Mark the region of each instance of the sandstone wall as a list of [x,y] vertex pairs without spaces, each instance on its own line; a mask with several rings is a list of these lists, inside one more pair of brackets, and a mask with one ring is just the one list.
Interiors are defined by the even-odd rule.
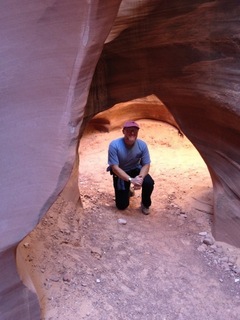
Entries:
[[[101,51],[117,13],[120,0],[114,0],[107,6],[100,1],[94,1],[94,5],[89,1],[55,1],[5,0],[1,2],[0,19],[0,58],[1,64],[0,87],[1,91],[0,100],[1,111],[0,124],[0,136],[1,148],[0,171],[1,182],[0,195],[0,294],[0,320],[17,319],[36,320],[41,317],[37,297],[22,284],[16,272],[15,254],[16,246],[37,224],[57,198],[69,179],[75,160],[80,128],[87,99],[92,76]],[[76,186],[76,177],[67,186]],[[69,191],[64,195],[71,195]]]
[[[239,225],[240,221],[239,198],[240,183],[239,170],[239,113],[240,84],[238,75],[240,66],[239,53],[239,44],[238,19],[240,12],[240,5],[238,1],[184,1],[180,2],[150,1],[146,7],[147,17],[141,12],[136,20],[131,23],[113,40],[105,45],[94,75],[89,102],[88,113],[121,102],[153,94],[158,97],[172,114],[179,127],[195,146],[207,164],[213,181],[214,193],[214,217],[213,232],[216,239],[240,246]],[[99,95],[97,88],[103,87]]]
[[[114,0],[107,3],[99,0],[93,1],[30,1],[4,0],[1,5],[0,18],[0,51],[1,71],[0,80],[1,98],[0,139],[1,143],[0,234],[0,316],[1,320],[18,319],[39,319],[40,313],[36,296],[22,285],[15,268],[15,250],[18,243],[34,228],[62,191],[66,198],[70,201],[72,188],[76,188],[76,151],[82,131],[87,121],[96,114],[118,103],[155,94],[172,114],[178,126],[197,148],[207,165],[213,181],[214,191],[214,234],[216,239],[240,246],[239,223],[240,216],[239,207],[239,96],[239,23],[240,5],[238,0],[219,0],[213,1],[193,0],[173,1],[150,0],[140,1]],[[121,6],[116,20],[120,2]]]

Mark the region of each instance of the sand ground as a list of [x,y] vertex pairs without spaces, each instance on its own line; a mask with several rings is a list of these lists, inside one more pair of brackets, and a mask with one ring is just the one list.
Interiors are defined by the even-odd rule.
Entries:
[[35,230],[20,243],[26,263],[31,271],[41,304],[43,320],[154,320],[235,320],[240,319],[240,257],[238,249],[222,243],[216,242],[211,237],[211,225],[213,216],[212,183],[205,164],[194,147],[186,137],[180,137],[176,129],[165,123],[141,119],[139,137],[148,143],[152,161],[150,173],[155,181],[150,216],[144,216],[140,210],[140,191],[136,191],[128,209],[119,212],[115,207],[111,176],[106,172],[107,162],[107,149],[110,141],[122,135],[120,128],[109,132],[99,132],[89,127],[81,140],[80,149],[79,188],[83,206],[76,211],[60,197]]

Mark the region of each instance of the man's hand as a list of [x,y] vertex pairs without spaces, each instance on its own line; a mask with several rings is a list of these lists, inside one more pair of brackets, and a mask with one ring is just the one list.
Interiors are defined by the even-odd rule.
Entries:
[[143,177],[140,175],[138,176],[137,176],[134,178],[132,178],[132,181],[131,181],[133,185],[135,190],[137,190],[141,189],[143,181]]

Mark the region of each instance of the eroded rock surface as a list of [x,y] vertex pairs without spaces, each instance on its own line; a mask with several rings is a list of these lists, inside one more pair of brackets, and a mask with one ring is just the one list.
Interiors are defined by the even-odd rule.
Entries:
[[[1,125],[0,129],[1,149],[1,233],[0,252],[1,256],[0,289],[0,316],[1,320],[16,319],[38,319],[38,299],[22,285],[17,275],[13,257],[17,244],[32,230],[54,202],[69,180],[76,156],[78,141],[86,121],[99,112],[107,109],[118,103],[155,94],[160,99],[172,114],[177,124],[198,150],[208,166],[213,181],[214,193],[214,236],[219,240],[240,246],[239,223],[239,103],[239,23],[240,5],[238,0],[200,1],[185,0],[180,3],[176,1],[147,0],[130,5],[128,1],[112,0],[110,5],[97,1],[48,2],[26,0],[20,5],[17,0],[2,2],[1,13],[1,84]],[[72,174],[67,188],[76,188],[76,175]],[[115,18],[121,2],[119,16]],[[64,193],[70,198],[71,192]]]
[[[0,22],[0,36],[1,48],[0,52],[1,70],[0,82],[1,94],[1,114],[0,123],[1,156],[0,173],[1,180],[0,209],[1,215],[0,232],[1,236],[0,247],[0,320],[15,319],[36,320],[40,317],[37,297],[20,282],[13,257],[17,245],[37,224],[54,202],[68,181],[75,161],[79,133],[92,76],[104,43],[109,33],[117,13],[120,0],[114,0],[107,6],[100,1],[94,1],[94,5],[88,1],[44,1],[34,1],[27,0],[22,3],[15,0],[1,3]],[[76,177],[69,185],[77,188]],[[74,192],[66,192],[68,196]]]
[[[176,1],[169,3],[160,1],[156,2],[150,1],[147,7],[147,17],[140,14],[138,19],[105,46],[97,67],[92,86],[92,100],[89,99],[90,110],[98,110],[105,106],[111,106],[120,101],[125,101],[153,94],[158,97],[172,114],[182,131],[191,141],[200,153],[208,167],[213,181],[214,193],[214,206],[215,210],[213,227],[214,235],[218,240],[225,241],[240,246],[239,223],[240,214],[239,207],[239,112],[238,104],[239,98],[239,82],[238,78],[239,60],[239,35],[236,23],[239,15],[240,7],[238,1],[193,1],[185,1],[180,4]],[[98,84],[104,88],[98,96]]]
[[109,132],[117,127],[121,128],[123,123],[126,121],[126,114],[129,119],[136,119],[134,120],[143,119],[148,119],[162,121],[170,124],[175,127],[178,131],[181,136],[182,134],[180,128],[172,115],[161,101],[153,95],[150,96],[130,101],[117,104],[109,110],[105,111],[99,113],[90,120],[90,124],[96,129],[100,131],[104,131]]

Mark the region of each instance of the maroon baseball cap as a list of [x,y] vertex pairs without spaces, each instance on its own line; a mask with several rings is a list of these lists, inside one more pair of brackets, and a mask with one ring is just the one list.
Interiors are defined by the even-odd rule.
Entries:
[[124,123],[123,128],[126,128],[135,127],[139,129],[140,129],[139,125],[134,121],[128,121]]

